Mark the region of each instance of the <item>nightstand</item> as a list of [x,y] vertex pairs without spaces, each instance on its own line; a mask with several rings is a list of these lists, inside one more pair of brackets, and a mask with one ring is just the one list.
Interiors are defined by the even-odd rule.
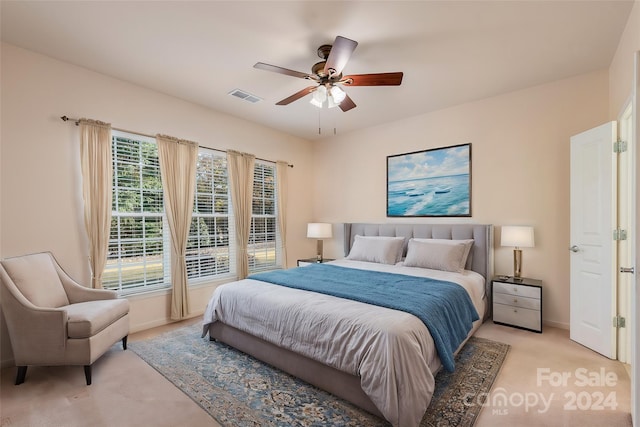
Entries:
[[297,262],[297,266],[299,267],[306,266],[310,264],[319,263],[324,263],[332,261],[336,260],[335,259],[331,259],[323,258],[322,261],[318,262],[316,258],[309,258],[307,259],[298,259]]
[[493,321],[496,323],[542,333],[542,280],[525,278],[515,279],[512,277],[499,276],[494,278],[492,282]]

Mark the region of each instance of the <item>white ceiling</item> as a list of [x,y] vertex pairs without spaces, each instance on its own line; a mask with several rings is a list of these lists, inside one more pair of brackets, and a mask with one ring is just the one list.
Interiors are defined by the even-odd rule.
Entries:
[[[1,1],[1,36],[3,41],[84,67],[311,140],[333,135],[333,128],[342,133],[608,67],[611,61],[634,1],[340,1],[336,2],[288,1],[198,1],[103,1]],[[349,74],[403,71],[405,79],[400,87],[351,87],[346,89],[358,107],[345,113],[337,109],[318,111],[305,97],[285,107],[273,104],[309,85],[309,81],[252,68],[259,61],[307,73],[318,58],[315,50],[322,44],[331,44],[338,34],[360,42],[343,72]],[[228,95],[236,87],[264,99],[254,105]]]

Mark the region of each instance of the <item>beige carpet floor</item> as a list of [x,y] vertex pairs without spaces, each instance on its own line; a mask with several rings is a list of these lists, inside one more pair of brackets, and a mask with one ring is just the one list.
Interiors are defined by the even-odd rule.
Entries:
[[[621,426],[631,426],[630,403],[630,378],[623,364],[609,359],[569,339],[569,331],[545,326],[543,334],[539,334],[499,325],[488,322],[481,327],[476,335],[510,344],[511,348],[489,397],[491,405],[484,407],[477,420],[476,427],[524,426]],[[509,403],[506,407],[497,405],[499,393],[506,395]]]
[[[511,426],[631,426],[630,411],[630,380],[623,364],[605,358],[569,340],[567,331],[548,327],[542,335],[486,322],[478,332],[478,336],[510,344],[511,348],[496,382],[476,423],[476,427]],[[84,374],[81,367],[29,367],[25,384],[14,386],[15,368],[5,368],[0,373],[0,427],[31,426],[106,426],[214,426],[218,425],[195,403],[131,351],[122,351],[120,346],[115,346],[93,365],[93,385],[87,387],[84,382]],[[145,339],[172,328],[183,326],[184,322],[131,335],[130,340]],[[198,318],[185,323],[199,322]],[[561,380],[563,373],[567,380]],[[604,408],[598,411],[598,404]]]

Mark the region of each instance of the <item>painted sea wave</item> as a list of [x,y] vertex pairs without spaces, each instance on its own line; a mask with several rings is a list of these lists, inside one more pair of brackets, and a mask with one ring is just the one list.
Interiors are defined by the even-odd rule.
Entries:
[[470,214],[469,185],[469,174],[398,181],[392,181],[388,183],[387,216],[464,216]]

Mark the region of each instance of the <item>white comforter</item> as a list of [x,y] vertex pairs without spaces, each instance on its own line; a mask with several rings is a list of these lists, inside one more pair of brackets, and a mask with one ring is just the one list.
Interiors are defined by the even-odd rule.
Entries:
[[[433,340],[426,326],[415,316],[399,311],[317,293],[289,288],[250,279],[246,279],[220,286],[215,290],[204,315],[204,333],[212,322],[219,321],[275,344],[361,378],[361,387],[384,416],[394,426],[410,427],[418,426],[430,402],[434,389],[434,376],[440,365]],[[484,277],[469,270],[460,274],[426,269],[344,260],[331,262],[339,266],[428,277],[459,283],[467,290],[481,319],[484,312]]]

